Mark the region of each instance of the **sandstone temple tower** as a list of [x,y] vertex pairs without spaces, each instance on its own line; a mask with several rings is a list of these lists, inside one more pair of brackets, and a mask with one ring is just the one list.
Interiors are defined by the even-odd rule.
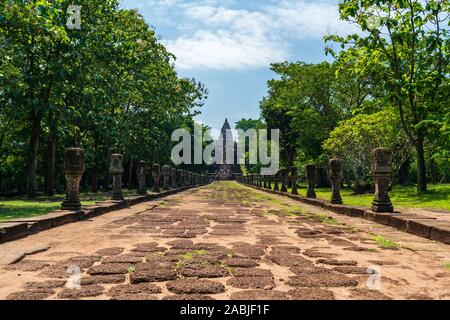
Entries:
[[219,165],[218,180],[229,180],[234,179],[234,173],[240,172],[240,168],[237,162],[237,143],[234,141],[230,126],[226,118],[223,126],[222,126],[218,142],[221,147],[222,154],[217,155],[221,160],[222,158],[223,163]]

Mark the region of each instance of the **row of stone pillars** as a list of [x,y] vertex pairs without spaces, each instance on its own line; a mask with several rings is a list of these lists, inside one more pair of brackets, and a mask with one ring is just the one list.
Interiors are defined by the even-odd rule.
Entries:
[[[390,179],[392,154],[390,150],[383,148],[377,148],[372,150],[371,158],[372,166],[372,174],[374,179],[375,193],[371,209],[376,212],[393,212],[393,207],[388,194],[388,190]],[[273,190],[283,192],[287,192],[287,182],[289,178],[292,185],[291,194],[298,195],[297,183],[298,177],[298,168],[294,167],[290,167],[290,175],[286,168],[281,168],[276,175],[258,175],[252,174],[245,176],[241,176],[237,179],[243,183],[263,188],[272,189],[272,181],[274,184]],[[342,198],[340,192],[341,181],[342,179],[341,160],[333,158],[329,160],[328,167],[328,175],[330,179],[332,190],[330,204],[343,204]],[[316,198],[315,188],[316,182],[316,164],[308,164],[306,167],[306,177],[308,185],[306,196],[308,198]]]
[[[81,209],[80,196],[80,182],[85,169],[84,151],[80,148],[67,148],[65,151],[65,173],[67,186],[66,189],[66,197],[61,206],[62,210],[77,210]],[[206,184],[211,182],[208,175],[195,173],[165,165],[161,169],[160,164],[155,163],[152,167],[153,192],[157,193],[161,192],[161,186],[164,191],[186,187]],[[124,200],[124,196],[122,188],[122,177],[124,172],[123,163],[123,154],[111,154],[109,170],[113,180],[111,200]],[[146,178],[148,170],[146,161],[141,160],[137,162],[137,167],[136,171],[138,183],[138,195],[147,195]]]

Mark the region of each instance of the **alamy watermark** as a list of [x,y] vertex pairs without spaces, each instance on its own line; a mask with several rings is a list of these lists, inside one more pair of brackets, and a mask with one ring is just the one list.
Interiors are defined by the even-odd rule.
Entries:
[[[273,175],[277,173],[279,169],[279,129],[271,129],[269,134],[269,130],[265,129],[250,129],[245,131],[237,129],[237,143],[233,139],[232,130],[228,129],[221,133],[218,140],[213,140],[210,128],[204,132],[200,124],[194,124],[194,130],[193,139],[190,131],[186,129],[178,129],[173,132],[171,138],[173,142],[180,142],[172,149],[171,158],[172,162],[176,165],[185,164],[192,164],[203,164],[233,165],[237,164],[241,165],[246,163],[255,165],[259,163],[263,166],[261,169],[261,175]],[[204,149],[203,142],[210,142]],[[193,158],[192,151],[194,152]]]
[[366,283],[367,288],[371,290],[376,290],[380,291],[381,289],[381,268],[378,266],[374,265],[367,267],[367,272],[369,275],[368,279]]
[[81,289],[81,271],[79,266],[75,265],[71,265],[67,268],[66,272],[69,276],[66,283],[66,287],[70,289]]
[[67,15],[68,15],[66,24],[67,28],[72,30],[75,29],[81,29],[81,6],[75,5],[69,5],[67,11]]

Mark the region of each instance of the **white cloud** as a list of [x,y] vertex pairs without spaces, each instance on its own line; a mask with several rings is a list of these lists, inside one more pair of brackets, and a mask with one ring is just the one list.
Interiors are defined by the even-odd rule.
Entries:
[[329,33],[347,34],[356,32],[355,27],[346,22],[339,20],[338,4],[322,1],[316,1],[312,2],[306,1],[282,1],[276,6],[270,6],[266,7],[266,11],[271,16],[278,31],[284,33],[291,33],[292,36],[299,39],[320,38]]
[[321,39],[326,33],[336,33],[345,34],[353,31],[348,24],[340,21],[336,2],[297,0],[291,0],[271,1],[267,4],[256,5],[254,9],[234,9],[241,3],[230,0],[194,0],[189,2],[178,0],[151,0],[154,6],[160,6],[166,8],[167,17],[176,17],[176,24],[180,34],[178,38],[166,40],[165,43],[170,51],[177,57],[176,66],[181,69],[246,69],[264,67],[271,63],[292,58],[291,50],[294,43],[300,40]]
[[197,69],[201,68],[214,69],[245,69],[257,67],[266,66],[275,61],[279,61],[287,59],[287,55],[284,50],[271,43],[263,37],[257,37],[250,35],[229,32],[225,30],[218,30],[214,32],[206,31],[197,31],[193,37],[185,38],[179,38],[175,40],[166,42],[169,51],[174,53],[177,57],[176,64],[178,68],[185,69]]

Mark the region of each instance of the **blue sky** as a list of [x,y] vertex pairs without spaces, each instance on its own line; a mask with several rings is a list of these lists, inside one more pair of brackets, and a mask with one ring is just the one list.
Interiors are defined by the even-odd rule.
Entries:
[[177,58],[175,65],[179,74],[184,77],[193,77],[205,84],[209,91],[209,97],[196,120],[219,130],[226,116],[232,126],[241,118],[257,118],[259,114],[258,102],[266,93],[266,82],[275,76],[269,69],[269,63],[300,60],[312,63],[330,59],[324,55],[323,35],[327,33],[349,34],[352,27],[346,23],[339,21],[337,7],[338,0],[320,0],[314,1],[298,0],[123,0],[123,7],[137,9],[155,30],[161,41]]

